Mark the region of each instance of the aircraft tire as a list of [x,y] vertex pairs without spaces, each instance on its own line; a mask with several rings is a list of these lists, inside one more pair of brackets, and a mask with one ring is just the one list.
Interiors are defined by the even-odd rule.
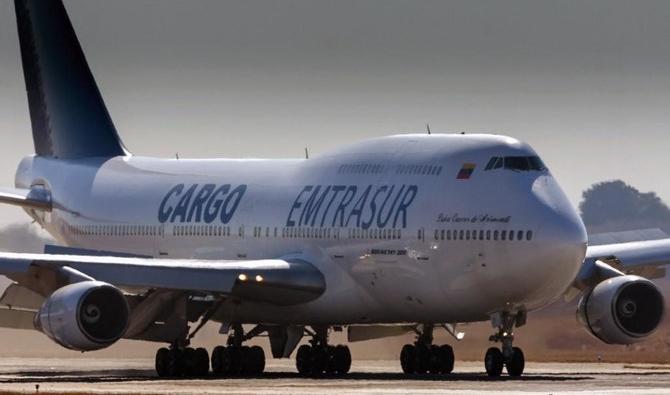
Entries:
[[441,345],[437,351],[439,363],[440,366],[439,373],[444,374],[449,374],[453,371],[455,358],[454,354],[453,349],[450,345]]
[[522,375],[524,370],[525,364],[525,358],[523,353],[521,349],[517,347],[513,347],[513,351],[511,356],[509,360],[505,364],[506,369],[509,375],[514,377],[518,377]]
[[416,347],[411,344],[405,344],[402,349],[400,356],[401,368],[405,374],[414,374],[416,371]]
[[504,361],[503,355],[500,349],[494,347],[490,347],[486,352],[484,361],[486,372],[490,377],[499,377],[501,374],[503,369]]
[[155,368],[157,373],[159,377],[168,377],[168,367],[170,355],[170,350],[164,347],[157,350],[155,361]]
[[415,369],[417,374],[423,374],[428,373],[431,356],[431,351],[430,346],[418,345],[416,348],[416,365]]
[[249,360],[250,370],[250,374],[257,376],[262,374],[264,370],[265,366],[265,355],[263,349],[259,346],[252,346],[247,352]]
[[330,345],[326,347],[326,355],[327,353],[325,373],[329,375],[333,375],[337,373],[338,369],[337,351],[335,346]]
[[301,345],[298,349],[296,356],[296,367],[299,374],[304,375],[308,375],[310,372],[310,364],[312,349],[311,345]]
[[335,370],[338,375],[342,375],[348,373],[350,369],[352,360],[350,351],[348,346],[343,345],[339,345],[334,348]]
[[311,376],[319,376],[323,374],[326,370],[328,362],[328,351],[326,347],[319,347],[315,348],[313,347],[311,351],[310,366],[309,364],[310,372]]
[[231,363],[229,351],[226,347],[222,346],[218,346],[213,349],[211,357],[211,362],[212,372],[216,375],[222,376],[223,375],[227,375],[230,373],[230,369]]
[[195,361],[194,366],[194,375],[202,377],[206,376],[209,372],[210,364],[209,366],[210,361],[208,353],[205,348],[197,348],[194,353],[194,357]]
[[431,345],[428,351],[428,371],[432,374],[438,374],[442,373],[442,363],[441,358],[440,347],[436,345]]

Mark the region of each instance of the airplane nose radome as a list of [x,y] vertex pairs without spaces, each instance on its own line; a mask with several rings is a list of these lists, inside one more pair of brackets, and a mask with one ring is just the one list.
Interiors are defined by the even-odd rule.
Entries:
[[582,220],[561,189],[552,177],[545,177],[539,179],[533,187],[533,192],[537,200],[538,205],[536,213],[538,222],[536,257],[541,263],[544,273],[545,280],[542,288],[546,298],[552,300],[561,295],[570,285],[574,279],[584,259],[586,251],[587,233]]
[[543,239],[559,244],[579,246],[585,245],[587,241],[587,233],[583,223],[576,210],[569,201],[560,187],[551,176],[538,178],[533,186],[533,193],[536,198],[539,205],[539,213],[540,229],[542,233]]

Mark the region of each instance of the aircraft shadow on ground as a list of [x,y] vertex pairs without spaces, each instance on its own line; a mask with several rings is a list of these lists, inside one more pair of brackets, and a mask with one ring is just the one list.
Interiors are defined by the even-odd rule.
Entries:
[[[79,372],[73,371],[35,370],[6,373],[0,379],[0,383],[33,383],[62,382],[75,383],[143,381],[153,381],[166,380],[185,381],[190,379],[205,380],[246,380],[250,379],[263,380],[279,380],[283,379],[302,380],[326,380],[373,381],[473,381],[518,381],[525,382],[548,381],[573,381],[592,380],[594,375],[603,373],[571,373],[567,374],[555,373],[528,374],[521,377],[502,376],[497,378],[492,378],[482,373],[454,373],[447,375],[424,374],[420,375],[406,375],[401,373],[387,372],[356,372],[350,373],[345,376],[334,376],[304,377],[292,372],[267,372],[258,377],[239,376],[225,377],[211,375],[203,377],[192,377],[162,378],[156,376],[153,370],[131,369],[123,370],[91,370]],[[646,374],[659,374],[659,372],[649,373],[620,373],[638,376]]]

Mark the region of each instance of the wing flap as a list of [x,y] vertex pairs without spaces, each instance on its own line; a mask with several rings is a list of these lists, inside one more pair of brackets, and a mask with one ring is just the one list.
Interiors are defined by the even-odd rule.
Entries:
[[34,319],[35,312],[31,311],[0,308],[0,327],[4,328],[19,329],[34,329],[33,319]]
[[37,293],[16,283],[13,283],[8,286],[0,299],[0,305],[3,305],[9,308],[17,308],[37,311],[41,306],[44,300],[44,297]]

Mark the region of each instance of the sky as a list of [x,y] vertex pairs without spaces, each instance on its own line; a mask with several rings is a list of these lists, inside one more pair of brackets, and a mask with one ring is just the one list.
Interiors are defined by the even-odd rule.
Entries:
[[[491,132],[509,135],[530,143],[543,158],[575,205],[580,201],[581,192],[595,182],[620,178],[643,191],[654,191],[670,203],[670,134],[670,1],[587,0],[583,1],[511,0],[507,1],[287,0],[186,1],[178,0],[65,0],[65,4],[111,114],[125,145],[136,155],[174,157],[300,157],[308,146],[312,155],[361,139],[414,131],[423,132],[428,122],[433,132]],[[10,0],[0,0],[0,185],[13,186],[14,171],[21,157],[33,152],[13,6]],[[0,225],[28,220],[20,209],[0,206]]]

